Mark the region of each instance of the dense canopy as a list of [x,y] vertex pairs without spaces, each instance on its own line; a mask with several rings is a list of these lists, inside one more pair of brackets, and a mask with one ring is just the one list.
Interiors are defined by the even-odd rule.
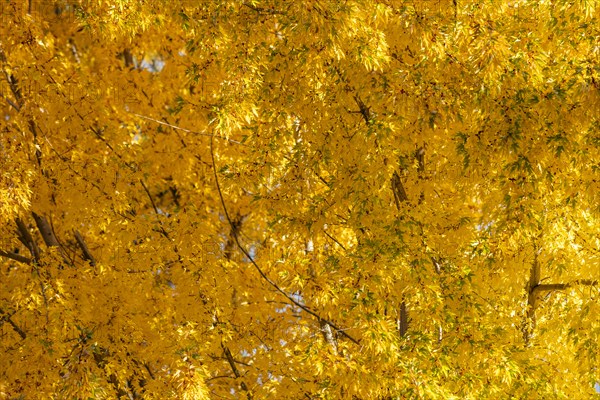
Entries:
[[597,0],[435,0],[312,0],[300,1],[252,0],[33,0],[2,2],[0,32],[0,353],[0,399],[220,399],[224,398],[273,399],[591,399],[600,376],[600,32]]

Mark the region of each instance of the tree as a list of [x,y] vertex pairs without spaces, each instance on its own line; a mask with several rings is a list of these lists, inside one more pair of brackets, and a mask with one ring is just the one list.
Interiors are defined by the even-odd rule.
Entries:
[[596,1],[301,1],[59,0],[52,3],[3,1],[0,49],[2,88],[0,219],[2,224],[0,314],[1,333],[0,392],[6,398],[289,398],[326,399],[591,398],[600,376],[599,228],[600,220],[599,26]]

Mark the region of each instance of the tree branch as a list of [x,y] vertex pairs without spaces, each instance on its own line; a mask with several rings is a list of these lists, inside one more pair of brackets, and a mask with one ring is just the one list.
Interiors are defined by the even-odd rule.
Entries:
[[397,322],[397,328],[400,333],[400,336],[404,337],[405,336],[407,332],[409,327],[409,323],[406,305],[407,304],[403,301],[400,306],[399,315]]
[[358,95],[354,95],[354,99],[357,104],[359,108],[359,111],[368,126],[371,124],[372,115],[369,107],[367,107],[360,97]]
[[21,220],[17,217],[16,222],[18,230],[18,237],[25,247],[29,250],[33,257],[35,262],[39,261],[40,254],[40,250],[36,243],[33,239],[29,231],[29,230]]
[[5,314],[0,320],[0,327],[4,321],[8,322],[15,331],[23,340],[26,339],[27,335],[26,334],[11,318],[14,313],[9,315],[9,314],[4,312],[0,307],[0,314]]
[[345,251],[346,251],[346,248],[335,238],[326,231],[324,231],[325,235],[329,237],[331,239],[337,244]]
[[40,216],[33,211],[32,214],[43,240],[48,247],[59,247],[59,243],[51,228],[51,227],[46,218],[42,216]]
[[7,102],[10,106],[11,106],[18,112],[20,112],[20,107],[10,99],[9,98],[2,95],[1,95]]
[[205,136],[210,137],[215,137],[226,140],[232,143],[238,144],[244,146],[248,146],[241,142],[230,139],[222,136],[214,135],[204,132],[206,131],[200,132],[194,131],[180,127],[161,121],[142,115],[132,112],[132,114],[140,118],[148,120],[168,127],[197,135]]
[[528,345],[536,325],[536,318],[535,313],[537,305],[537,293],[536,289],[539,285],[540,280],[541,268],[538,258],[538,248],[536,243],[534,242],[533,249],[534,247],[534,258],[530,270],[530,276],[527,285],[527,300],[526,319],[524,323],[523,332],[525,343]]
[[[394,196],[395,203],[399,212],[400,212],[400,203],[408,201],[408,197],[401,181],[400,177],[395,170],[391,180],[391,185]],[[403,300],[400,305],[400,309],[398,313],[397,324],[397,328],[399,332],[401,337],[405,336],[408,330],[409,326],[409,322],[406,304]]]
[[[227,360],[236,378],[241,378],[241,375],[235,364],[235,361],[228,347],[221,343],[221,346],[223,350]],[[252,400],[253,396],[251,392],[248,388],[245,382],[242,380],[240,383],[243,390],[247,393],[247,398]]]
[[243,5],[251,9],[259,14],[263,14],[276,15],[274,14],[286,15],[286,12],[278,10],[259,7],[257,7],[251,4],[245,2]]
[[571,282],[566,283],[546,284],[539,284],[533,288],[533,292],[544,292],[558,290],[564,290],[576,286],[580,285],[591,286],[598,286],[598,281],[586,280],[576,280]]
[[31,264],[31,259],[29,258],[13,252],[8,252],[0,249],[0,256],[3,256],[25,264]]
[[314,317],[321,323],[321,321],[328,323],[331,327],[356,344],[360,344],[361,343],[330,321],[321,317],[315,312],[295,299],[278,286],[275,282],[268,277],[262,269],[255,261],[253,257],[249,253],[240,242],[237,234],[235,234],[234,225],[227,208],[224,199],[218,178],[216,164],[214,156],[214,138],[211,136],[210,148],[213,170],[216,186],[226,218],[232,230],[235,242],[237,246],[252,264],[262,278],[277,291],[288,299],[293,304]]
[[160,214],[159,210],[156,205],[151,194],[142,179],[140,179],[140,182],[142,186],[149,198],[156,215],[156,218],[160,226],[160,232],[165,238],[170,239],[168,234],[164,228],[162,221],[160,218]]
[[408,201],[408,197],[401,181],[400,177],[396,171],[395,171],[392,177],[391,182],[393,192],[397,208],[400,212],[400,203]]
[[89,262],[91,266],[95,266],[96,262],[79,231],[75,230],[74,233],[75,238],[79,246],[82,251],[84,260],[89,261]]

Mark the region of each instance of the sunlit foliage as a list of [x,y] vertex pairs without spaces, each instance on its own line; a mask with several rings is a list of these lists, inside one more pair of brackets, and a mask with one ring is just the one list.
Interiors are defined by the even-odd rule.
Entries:
[[600,27],[597,0],[436,0],[258,1],[105,0],[1,1],[0,39],[0,286],[0,399],[214,398],[293,399],[588,399],[594,397],[594,383],[600,381],[600,183]]

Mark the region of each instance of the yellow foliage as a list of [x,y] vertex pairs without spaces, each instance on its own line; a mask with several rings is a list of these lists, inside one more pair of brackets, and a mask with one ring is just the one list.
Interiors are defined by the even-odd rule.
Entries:
[[326,0],[294,1],[62,0],[5,2],[0,5],[0,229],[0,398],[289,399],[590,399],[600,378],[600,236],[600,85],[598,1]]

